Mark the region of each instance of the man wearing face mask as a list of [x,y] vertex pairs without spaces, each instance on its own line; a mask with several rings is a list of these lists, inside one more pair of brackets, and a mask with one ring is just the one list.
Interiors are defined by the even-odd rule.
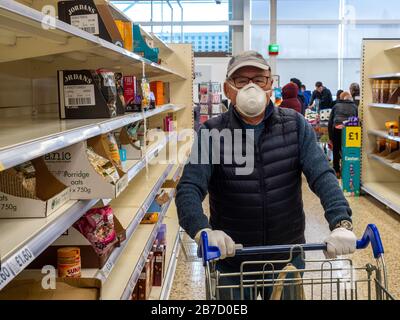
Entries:
[[[305,219],[302,200],[302,172],[306,177],[312,191],[318,195],[325,210],[325,216],[332,233],[326,240],[328,257],[353,253],[356,246],[356,237],[352,231],[351,210],[339,186],[334,172],[331,168],[322,150],[317,144],[313,129],[300,114],[290,109],[276,108],[270,100],[272,81],[270,67],[261,54],[253,51],[247,51],[232,58],[229,63],[224,88],[225,95],[231,100],[232,107],[227,112],[206,122],[201,130],[242,130],[243,135],[242,139],[254,146],[254,168],[249,175],[238,175],[236,169],[242,165],[235,162],[226,164],[224,148],[230,148],[222,141],[219,152],[221,158],[219,163],[199,164],[187,163],[177,189],[176,202],[180,224],[190,236],[199,242],[201,231],[207,232],[210,245],[218,246],[221,252],[221,259],[216,267],[223,272],[239,272],[242,260],[265,260],[288,259],[287,255],[277,254],[266,256],[235,257],[235,243],[247,246],[253,246],[304,243]],[[202,202],[209,192],[210,210],[210,222],[203,212]],[[297,257],[291,262],[299,268],[305,267],[301,258]],[[199,155],[203,152],[199,138],[199,143],[194,145]],[[281,269],[283,265],[277,265],[275,269]],[[214,158],[209,154],[210,161]]]

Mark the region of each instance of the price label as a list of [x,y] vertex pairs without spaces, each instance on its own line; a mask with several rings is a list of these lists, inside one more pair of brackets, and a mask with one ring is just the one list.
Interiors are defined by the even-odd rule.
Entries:
[[9,267],[15,275],[19,274],[22,270],[26,268],[34,259],[34,255],[33,254],[28,247],[25,247],[11,257],[8,261],[8,265]]
[[114,266],[114,264],[110,261],[108,262],[107,262],[103,269],[103,274],[104,272],[105,277],[108,277],[112,270]]
[[347,127],[345,128],[346,132],[345,146],[348,147],[355,147],[360,148],[361,146],[361,127]]
[[2,289],[13,279],[14,275],[13,275],[11,270],[8,265],[9,264],[3,264],[0,269],[0,290]]

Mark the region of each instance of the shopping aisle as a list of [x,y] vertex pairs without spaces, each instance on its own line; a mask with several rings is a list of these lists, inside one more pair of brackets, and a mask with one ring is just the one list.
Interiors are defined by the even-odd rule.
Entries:
[[[389,283],[389,290],[396,298],[400,298],[400,252],[397,247],[400,242],[400,235],[398,231],[400,227],[400,216],[392,212],[370,197],[361,197],[359,198],[348,198],[350,205],[353,210],[353,218],[355,233],[359,239],[363,233],[365,228],[368,223],[373,223],[377,225],[380,231],[385,250],[385,259],[387,264]],[[193,300],[205,298],[204,281],[204,271],[201,262],[186,262],[182,253],[179,258],[174,282],[171,293],[170,299],[176,299]],[[329,235],[330,231],[323,215],[323,209],[318,198],[311,192],[306,183],[303,183],[303,194],[304,206],[306,214],[306,236],[307,242],[319,242]],[[355,253],[353,260],[355,265],[364,265],[369,262],[374,263],[371,249],[369,248]],[[313,253],[312,258],[323,258],[323,253]]]

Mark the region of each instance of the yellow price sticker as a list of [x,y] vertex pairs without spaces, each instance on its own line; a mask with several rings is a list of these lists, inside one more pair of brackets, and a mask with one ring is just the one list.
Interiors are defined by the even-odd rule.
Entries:
[[345,146],[348,147],[361,147],[361,127],[347,127],[345,128],[346,132],[346,137]]

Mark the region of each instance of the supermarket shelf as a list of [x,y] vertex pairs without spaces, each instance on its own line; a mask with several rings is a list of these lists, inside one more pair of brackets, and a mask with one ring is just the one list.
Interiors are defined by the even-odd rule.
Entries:
[[368,130],[368,134],[369,134],[381,137],[387,139],[395,141],[400,142],[400,137],[398,136],[392,136],[387,133],[387,131],[381,130]]
[[18,164],[71,145],[95,136],[115,130],[131,123],[163,113],[168,111],[173,112],[176,107],[172,104],[167,104],[143,113],[133,113],[118,117],[109,119],[90,119],[68,120],[59,120],[57,115],[45,116],[39,118],[23,117],[16,117],[4,119],[0,128],[0,170],[9,168]]
[[390,53],[400,54],[400,45],[396,45],[392,47],[385,50],[383,51]]
[[388,109],[393,109],[400,110],[400,105],[396,104],[386,104],[376,103],[372,103],[368,105],[370,106],[369,107],[381,108]]
[[380,182],[369,182],[362,185],[362,190],[374,197],[385,205],[400,214],[400,183]]
[[167,166],[160,166],[151,171],[147,182],[144,172],[142,177],[140,177],[124,191],[122,195],[110,203],[114,211],[114,215],[118,218],[122,225],[126,230],[126,240],[118,247],[113,251],[104,267],[97,272],[95,277],[105,282],[124,251],[139,225],[144,216],[173,167],[173,165]]
[[[54,21],[54,25],[48,25],[48,20],[44,14],[36,10],[12,0],[2,0],[0,4],[0,24],[2,29],[6,30],[9,39],[14,39],[14,45],[2,46],[2,50],[0,50],[0,62],[8,62],[26,59],[57,55],[60,56],[72,53],[79,53],[87,59],[87,64],[91,60],[88,54],[100,59],[114,62],[113,66],[126,68],[134,66],[140,70],[143,63],[146,65],[146,73],[148,77],[167,75],[174,76],[176,80],[185,80],[184,76],[169,69],[152,62],[144,58],[139,55],[124,49],[68,24],[56,19]],[[26,48],[31,48],[31,50],[26,50]]]
[[400,73],[387,73],[385,74],[380,74],[370,75],[369,78],[372,79],[387,79],[396,78],[400,78]]
[[173,189],[170,194],[170,201],[165,204],[159,216],[159,219],[157,223],[153,225],[139,225],[129,242],[127,241],[125,248],[121,254],[119,259],[103,286],[102,293],[101,295],[103,300],[127,300],[131,299],[131,296],[152,246],[169,205],[173,200],[175,190]]
[[386,166],[398,171],[400,171],[400,163],[394,163],[388,160],[383,157],[379,156],[375,154],[369,154],[369,156],[370,158],[383,164]]
[[166,262],[166,272],[163,284],[161,287],[153,287],[150,294],[150,300],[167,300],[169,296],[173,281],[180,249],[179,242],[179,224],[175,205],[171,205],[168,210],[163,222],[167,225],[167,239]]
[[155,34],[153,33],[151,33],[152,38],[154,42],[154,46],[157,48],[159,48],[161,56],[164,57],[168,55],[173,53],[173,50],[162,40]]
[[[4,273],[4,267],[9,275],[4,281],[0,276],[0,290],[26,267],[29,265],[29,262],[39,255],[86,212],[97,203],[100,199],[93,199],[91,200],[70,201],[47,218],[39,219],[2,219],[0,222],[0,256]],[[145,158],[131,163],[132,165],[128,171],[128,177],[129,181],[139,174],[145,166],[146,162],[152,160],[162,148],[166,146],[169,141],[176,141],[173,137],[177,134],[173,133],[165,137],[167,138],[158,144],[150,146]],[[21,268],[16,267],[16,256],[26,249],[34,256]],[[104,206],[112,201],[106,198],[103,202]],[[143,207],[147,209],[149,204],[146,201]],[[153,196],[151,192],[148,197]],[[124,191],[119,198],[123,196]],[[142,199],[146,197],[145,193]]]

